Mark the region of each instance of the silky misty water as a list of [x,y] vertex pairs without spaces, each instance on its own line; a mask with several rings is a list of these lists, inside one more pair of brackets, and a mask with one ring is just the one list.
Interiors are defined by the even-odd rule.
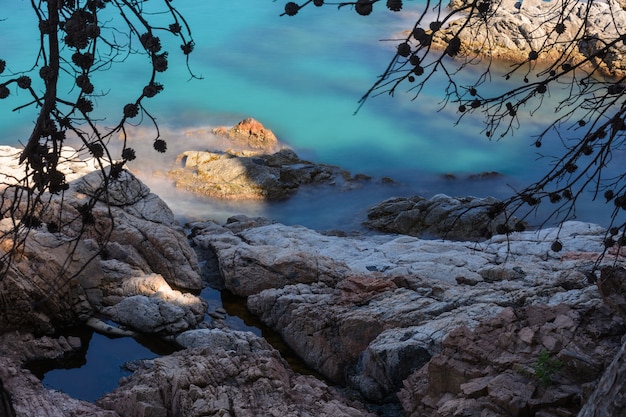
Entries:
[[[411,27],[414,14],[383,12],[364,18],[348,8],[308,7],[295,17],[280,16],[284,2],[265,0],[212,1],[188,0],[176,5],[186,17],[195,35],[196,46],[189,63],[192,72],[203,79],[190,79],[178,44],[165,42],[170,53],[170,67],[158,80],[166,86],[163,93],[145,102],[152,114],[156,116],[170,150],[163,158],[151,149],[150,126],[133,130],[132,146],[138,150],[138,160],[130,166],[140,170],[142,162],[162,168],[173,161],[178,151],[207,148],[207,139],[191,133],[222,125],[232,125],[246,117],[257,118],[304,159],[336,165],[355,173],[394,178],[396,187],[372,185],[356,193],[334,193],[330,190],[309,191],[281,204],[256,203],[229,205],[207,200],[199,201],[162,188],[162,181],[152,181],[149,171],[141,178],[163,197],[181,219],[223,219],[233,212],[266,216],[288,224],[300,224],[319,229],[357,226],[367,207],[393,195],[442,194],[504,197],[539,177],[549,165],[550,158],[538,159],[533,137],[549,119],[553,107],[546,103],[544,110],[525,120],[514,136],[491,142],[481,132],[481,120],[468,118],[455,127],[458,115],[454,105],[441,109],[444,81],[435,79],[416,101],[402,86],[394,98],[384,94],[372,98],[355,114],[359,99],[392,58],[401,31]],[[95,91],[109,94],[95,100],[98,118],[116,121],[124,104],[134,100],[148,80],[149,59],[138,54],[94,77]],[[10,29],[11,36],[0,39],[0,52],[7,63],[7,74],[33,66],[38,42],[37,22],[28,2],[16,0],[0,10],[1,25]],[[25,141],[37,112],[34,106],[11,113],[26,97],[14,95],[0,104],[3,144],[16,145]],[[505,177],[487,182],[462,180],[467,174],[496,171]],[[584,201],[577,213],[581,220],[604,221]],[[556,154],[561,144],[556,139],[541,149],[546,155]],[[489,88],[498,89],[508,84],[495,76]],[[456,173],[460,181],[444,181],[441,174]],[[470,71],[461,75],[473,80],[476,74]],[[404,8],[411,11],[411,1]]]
[[[137,149],[138,161],[130,165],[153,190],[165,199],[181,221],[213,219],[222,220],[237,213],[268,217],[287,224],[300,224],[317,229],[358,229],[368,207],[390,196],[447,194],[503,197],[540,176],[549,165],[550,158],[538,158],[532,137],[549,120],[553,107],[546,103],[543,111],[523,121],[521,128],[511,137],[491,142],[482,134],[480,120],[465,119],[458,127],[455,106],[441,108],[444,81],[435,79],[417,100],[401,87],[395,97],[382,95],[370,98],[355,115],[359,99],[392,58],[400,31],[412,27],[412,13],[383,13],[365,19],[346,7],[339,11],[334,7],[308,7],[295,17],[279,17],[285,2],[266,0],[231,0],[227,1],[185,0],[175,4],[187,19],[194,33],[196,48],[188,62],[192,72],[203,79],[191,79],[177,44],[170,44],[170,69],[157,80],[165,85],[164,92],[145,103],[160,125],[170,150],[163,156],[152,151],[150,127],[132,129],[132,146]],[[358,191],[341,192],[329,187],[305,189],[284,203],[223,203],[181,195],[150,176],[154,168],[163,169],[174,160],[178,151],[208,148],[207,130],[220,125],[233,125],[247,116],[258,119],[301,157],[315,162],[337,165],[352,172],[373,176],[372,182]],[[90,370],[79,364],[47,373],[43,383],[90,401],[115,386],[123,371],[107,373],[101,368],[118,369],[127,360],[160,354],[130,341],[121,342],[94,335],[85,356]],[[34,65],[39,39],[35,17],[27,0],[12,0],[0,9],[0,25],[12,35],[0,38],[0,58],[7,60],[7,73],[21,71]],[[116,121],[124,104],[133,101],[149,79],[149,62],[145,56],[133,56],[93,78],[97,92],[109,93],[95,100],[99,119]],[[37,109],[30,107],[11,112],[27,98],[15,94],[0,103],[0,119],[3,130],[1,144],[17,146],[27,140]],[[593,208],[590,196],[578,207],[578,219],[603,223],[608,209]],[[503,177],[479,181],[466,179],[467,175],[491,171],[501,173]],[[106,365],[96,361],[108,352],[126,352],[128,343],[137,347],[131,354],[107,356]],[[541,152],[557,154],[560,143],[547,141]],[[496,77],[488,88],[502,88],[507,82]],[[378,179],[391,177],[396,183],[383,185]],[[443,174],[456,174],[457,180],[445,180]],[[469,70],[462,77],[476,76]],[[406,2],[405,8],[411,10],[411,2]],[[86,378],[97,382],[85,384]]]

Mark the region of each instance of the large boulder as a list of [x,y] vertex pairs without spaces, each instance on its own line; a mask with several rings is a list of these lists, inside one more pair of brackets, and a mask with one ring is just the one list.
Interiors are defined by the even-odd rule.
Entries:
[[191,347],[174,354],[144,362],[144,366],[127,379],[123,380],[119,388],[95,402],[102,408],[114,410],[121,415],[142,417],[155,416],[210,416],[299,416],[356,417],[375,416],[362,406],[350,401],[338,391],[312,376],[298,375],[293,372],[275,349],[263,339],[249,332],[241,332],[205,329],[183,333],[176,340]]
[[[265,289],[280,288],[288,284],[326,282],[332,285],[349,269],[324,253],[311,254],[314,249],[305,239],[312,231],[301,226],[287,227],[281,224],[270,223],[265,226],[244,229],[237,233],[240,228],[235,225],[256,225],[256,222],[248,222],[239,217],[239,221],[228,222],[224,227],[212,222],[198,222],[188,225],[192,231],[192,240],[197,247],[203,248],[217,255],[217,261],[222,281],[220,284],[236,295],[245,296],[253,295]],[[242,239],[251,232],[257,237],[248,245]],[[264,235],[268,239],[258,240]]]
[[[63,162],[59,167],[69,182],[69,188],[61,195],[52,195],[47,209],[40,219],[43,224],[53,223],[63,225],[59,231],[46,227],[32,228],[19,253],[13,260],[0,285],[0,332],[16,329],[41,333],[53,333],[64,327],[85,323],[126,297],[137,295],[142,282],[147,283],[140,295],[149,296],[159,293],[163,295],[160,299],[152,298],[154,302],[183,306],[188,317],[193,316],[196,322],[203,320],[203,303],[197,296],[183,295],[180,291],[198,290],[202,287],[196,255],[167,205],[129,172],[123,171],[117,179],[110,181],[106,193],[98,193],[103,183],[102,174],[93,162],[80,160],[77,152],[66,147],[63,151]],[[19,152],[11,148],[3,148],[0,157],[8,166],[4,179],[7,187],[16,172],[25,169],[19,165]],[[84,203],[94,195],[97,199],[90,212],[94,222],[86,228],[79,220],[84,213]],[[13,227],[12,218],[0,219],[0,227],[8,231]],[[5,239],[0,246],[1,251],[11,250],[12,241]],[[4,197],[9,197],[16,192],[14,188],[3,188]],[[158,289],[150,287],[149,283],[154,281],[156,275],[159,282]],[[131,281],[137,285],[131,286],[124,284]],[[149,331],[148,327],[135,330]]]
[[176,163],[182,167],[168,171],[168,177],[174,181],[177,188],[201,195],[214,198],[244,200],[248,199],[257,200],[261,199],[278,200],[287,198],[294,194],[300,186],[310,184],[327,184],[347,189],[358,186],[358,180],[364,176],[353,177],[346,171],[334,166],[313,163],[300,159],[292,150],[284,149],[272,154],[253,151],[188,151],[178,155]]
[[499,232],[505,224],[510,229],[514,228],[518,220],[506,213],[494,213],[493,208],[502,202],[494,197],[483,198],[469,197],[450,197],[439,193],[429,199],[420,196],[391,198],[380,203],[368,210],[367,219],[364,223],[368,228],[388,233],[397,233],[420,237],[433,237],[454,240],[479,240]]

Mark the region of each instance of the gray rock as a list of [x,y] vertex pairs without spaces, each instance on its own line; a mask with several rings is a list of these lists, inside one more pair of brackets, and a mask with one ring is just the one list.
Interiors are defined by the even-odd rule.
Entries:
[[[579,222],[566,222],[559,228],[499,235],[480,243],[425,240],[407,236],[387,235],[341,237],[324,235],[302,227],[291,227],[278,224],[259,225],[253,222],[248,229],[232,229],[212,223],[195,223],[193,241],[200,247],[210,249],[217,259],[227,289],[248,296],[248,308],[264,322],[279,332],[287,343],[311,367],[333,381],[353,385],[370,399],[378,401],[392,398],[409,369],[417,368],[440,351],[443,341],[456,328],[465,327],[470,329],[508,309],[540,305],[597,305],[600,301],[597,289],[588,283],[586,275],[603,249],[604,229],[598,226]],[[558,237],[565,248],[559,253],[551,251],[551,243]],[[547,338],[541,342],[547,346],[557,344],[556,339]]]
[[[165,416],[172,415],[189,417],[213,415],[262,416],[289,416],[356,417],[375,416],[359,405],[349,400],[338,391],[313,377],[294,374],[277,352],[265,340],[247,332],[205,331],[181,334],[180,340],[187,340],[193,345],[204,345],[204,347],[190,348],[168,356],[154,359],[149,369],[140,369],[122,383],[119,388],[95,402],[100,407],[117,411],[120,415],[155,416]],[[197,341],[207,336],[206,343]]]
[[269,154],[253,151],[229,151],[223,152],[187,151],[177,156],[177,163],[183,166],[169,171],[167,176],[174,181],[177,188],[197,194],[214,198],[241,200],[254,199],[280,200],[290,197],[303,185],[316,184],[327,184],[347,189],[358,187],[360,177],[353,178],[350,173],[334,166],[316,164],[302,160],[292,150],[283,149],[275,153]]
[[142,295],[136,295],[124,298],[118,303],[112,306],[103,309],[103,313],[107,314],[116,322],[122,325],[144,333],[167,334],[176,334],[196,326],[203,318],[203,314],[195,314],[189,307],[182,305],[178,305],[155,296],[149,297]]
[[501,201],[494,198],[454,197],[438,194],[429,199],[420,196],[391,198],[376,205],[368,210],[367,219],[364,223],[369,228],[383,232],[403,234],[420,237],[434,237],[452,240],[478,240],[498,233],[498,225],[507,224],[512,230],[517,222],[515,218],[505,213],[501,213],[495,216],[490,215],[492,208]]
[[[531,50],[542,51],[537,61],[551,63],[566,50],[567,61],[572,64],[577,64],[584,59],[592,58],[590,68],[597,63],[600,71],[617,78],[623,76],[626,69],[626,47],[618,43],[611,49],[611,53],[604,54],[601,59],[594,59],[595,54],[609,41],[619,38],[623,28],[617,23],[626,18],[626,13],[619,1],[611,0],[589,3],[558,0],[545,1],[533,0],[524,0],[519,10],[514,7],[515,1],[501,2],[489,12],[489,25],[484,24],[481,17],[463,29],[459,36],[463,45],[461,53],[478,54],[505,61],[526,62]],[[468,19],[462,15],[453,21],[434,36],[432,46],[444,50],[449,39],[456,35]],[[458,9],[471,2],[464,0],[454,0],[450,2],[450,9]],[[563,22],[565,26],[563,33],[558,34],[553,29],[557,22]]]
[[[102,201],[107,202],[111,205],[118,206],[129,206],[137,203],[148,196],[150,193],[150,189],[134,176],[127,171],[123,171],[118,178],[110,180],[104,188],[103,176],[101,171],[94,171],[79,178],[74,185],[77,192],[85,194],[91,197],[95,197]],[[105,169],[108,174],[109,169]]]
[[183,332],[176,336],[175,341],[184,348],[203,348],[207,347],[213,349],[223,349],[227,351],[246,351],[249,347],[247,340],[254,336],[248,335],[242,335],[240,331],[217,329],[194,329]]
[[[155,276],[161,277],[160,285],[168,296],[174,295],[172,288],[197,290],[202,287],[196,255],[169,208],[140,181],[128,172],[122,172],[118,181],[112,181],[108,195],[102,195],[91,211],[97,224],[86,229],[80,240],[75,240],[83,226],[81,221],[69,221],[80,217],[79,208],[84,204],[86,195],[95,195],[102,184],[102,178],[93,160],[80,161],[75,151],[65,147],[59,170],[65,173],[72,182],[65,194],[51,196],[49,208],[40,221],[67,224],[59,233],[51,233],[44,227],[31,230],[20,255],[14,261],[0,285],[0,332],[15,329],[40,333],[52,333],[63,327],[85,322],[105,308],[119,302],[121,298],[134,294],[120,292],[127,281],[148,281]],[[6,176],[19,168],[19,151],[5,146],[0,151],[0,159],[7,163]],[[110,230],[104,258],[98,255],[106,230]],[[195,296],[179,294],[196,310],[200,302]],[[13,226],[9,218],[0,220],[0,227],[7,231]],[[147,288],[141,295],[150,296],[158,291]],[[73,257],[66,263],[67,255],[73,251]],[[115,219],[112,230],[109,214]]]

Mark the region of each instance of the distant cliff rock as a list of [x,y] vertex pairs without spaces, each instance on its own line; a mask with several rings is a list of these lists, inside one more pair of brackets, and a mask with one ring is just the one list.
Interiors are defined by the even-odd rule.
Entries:
[[[535,0],[523,0],[519,9],[515,7],[517,0],[505,0],[492,7],[487,25],[483,24],[465,28],[460,35],[462,45],[461,54],[490,56],[498,60],[520,62],[527,61],[530,50],[538,51],[545,42],[555,45],[546,53],[540,54],[538,61],[549,62],[566,51],[573,66],[584,58],[591,58],[592,65],[598,65],[601,71],[612,76],[620,77],[626,74],[626,47],[621,43],[616,44],[610,53],[600,57],[594,55],[604,44],[602,39],[618,39],[623,28],[619,23],[626,20],[626,13],[619,2],[615,0],[588,2],[579,1],[565,2],[558,0],[545,1]],[[465,23],[467,18],[459,18],[437,32],[433,38],[433,47],[444,49]],[[448,8],[457,9],[472,2],[464,0],[452,0]],[[560,22],[564,24],[562,33],[554,32],[554,26]]]

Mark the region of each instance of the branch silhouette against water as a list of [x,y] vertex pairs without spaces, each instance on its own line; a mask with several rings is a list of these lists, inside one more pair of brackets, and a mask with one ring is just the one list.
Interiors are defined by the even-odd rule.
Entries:
[[[599,1],[557,0],[546,1],[526,0],[515,3],[507,0],[453,0],[447,5],[441,0],[427,0],[423,3],[398,0],[362,0],[347,2],[330,2],[315,0],[302,3],[286,2],[284,15],[295,16],[308,6],[333,6],[339,9],[351,9],[361,16],[376,20],[376,13],[409,11],[416,16],[414,25],[398,35],[396,50],[381,74],[359,100],[359,107],[378,94],[410,93],[413,100],[420,100],[423,88],[442,79],[443,106],[456,106],[458,124],[469,118],[482,118],[484,135],[491,140],[503,140],[538,112],[555,114],[538,136],[529,138],[538,151],[549,138],[555,137],[562,142],[562,153],[552,157],[552,166],[540,180],[520,190],[514,190],[511,197],[491,209],[495,215],[506,212],[510,219],[527,219],[536,214],[539,206],[549,205],[549,213],[538,226],[576,218],[576,203],[583,194],[591,194],[597,204],[614,204],[614,209],[607,221],[606,251],[614,247],[619,255],[626,243],[626,170],[616,174],[607,168],[618,165],[626,150],[626,57],[626,13],[618,3],[612,0]],[[458,75],[471,70],[475,73],[474,81],[461,86]],[[508,234],[520,229],[519,225],[502,224],[499,231]],[[500,91],[490,88],[496,78],[508,81]],[[558,237],[552,246],[555,251],[562,250]],[[514,42],[505,43],[504,33],[509,33]],[[596,21],[603,21],[604,27],[598,27]]]
[[[0,213],[2,225],[0,229],[0,279],[4,278],[23,250],[31,231],[42,228],[65,241],[69,248],[66,260],[57,280],[49,285],[51,292],[69,282],[82,268],[68,277],[69,266],[78,244],[84,239],[92,239],[99,248],[92,258],[105,249],[116,220],[108,209],[106,219],[94,217],[94,208],[99,201],[109,205],[109,191],[114,183],[122,183],[125,163],[134,160],[137,155],[128,142],[127,125],[148,122],[153,126],[153,146],[156,152],[166,152],[167,144],[160,132],[155,118],[148,110],[147,100],[159,94],[164,88],[158,76],[169,68],[169,52],[163,50],[160,34],[177,38],[191,78],[198,78],[190,71],[188,58],[194,47],[192,33],[185,19],[169,0],[149,2],[138,0],[31,0],[30,5],[36,17],[40,35],[38,44],[33,50],[34,64],[17,72],[8,71],[9,63],[0,58],[0,100],[17,104],[14,111],[35,107],[37,116],[32,130],[19,157],[22,173],[6,177],[0,188]],[[107,114],[105,118],[94,116],[98,98],[108,94],[115,94],[120,86],[98,84],[99,73],[118,67],[133,55],[145,55],[149,60],[144,74],[145,86],[137,91],[134,99],[113,114]],[[77,156],[88,158],[100,173],[101,183],[82,204],[71,206],[63,198],[70,185],[61,167]],[[68,151],[67,143],[71,141],[77,153]],[[17,95],[11,90],[17,85]]]

